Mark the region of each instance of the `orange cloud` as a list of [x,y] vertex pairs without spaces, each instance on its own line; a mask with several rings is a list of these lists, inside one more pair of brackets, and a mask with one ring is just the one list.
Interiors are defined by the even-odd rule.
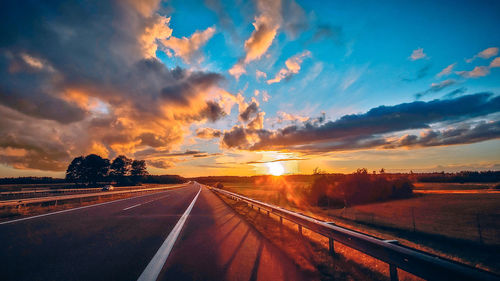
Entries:
[[284,79],[288,79],[299,72],[301,68],[301,65],[304,59],[311,56],[311,52],[307,50],[306,50],[301,53],[295,55],[285,61],[285,65],[286,67],[281,69],[276,75],[275,78],[271,79],[267,81],[267,84],[270,84],[277,83]]
[[281,0],[257,0],[257,7],[259,14],[255,19],[253,24],[254,30],[249,38],[245,42],[244,46],[245,50],[245,56],[238,61],[228,72],[237,79],[243,74],[246,73],[245,69],[245,65],[252,61],[260,59],[267,51],[276,36],[282,22],[281,7]]
[[[190,63],[197,58],[197,63],[201,62],[203,58],[200,53],[200,48],[205,45],[208,40],[214,35],[216,31],[215,27],[210,27],[203,31],[196,31],[192,36],[188,38],[184,37],[181,38],[171,37],[162,41],[162,43],[166,49],[167,53],[170,57],[174,55],[182,58],[185,62]],[[175,53],[173,55],[170,50],[171,50]]]

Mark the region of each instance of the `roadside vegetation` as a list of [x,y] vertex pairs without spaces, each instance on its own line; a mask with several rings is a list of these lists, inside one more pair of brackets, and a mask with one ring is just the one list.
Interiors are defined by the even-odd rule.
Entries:
[[[361,169],[352,174],[326,174],[317,169],[315,175],[263,176],[236,178],[204,178],[199,181],[212,181],[212,187],[217,183],[223,183],[223,189],[241,194],[254,199],[276,205],[327,221],[333,221],[340,225],[385,239],[396,239],[406,245],[498,273],[500,273],[500,257],[497,253],[500,249],[500,213],[498,209],[500,202],[500,195],[494,191],[499,182],[490,182],[486,180],[497,180],[500,172],[482,172],[440,173],[417,174],[413,173],[401,174],[387,173],[382,170],[375,173]],[[419,193],[420,190],[443,191],[436,194]],[[419,178],[424,177],[428,180],[435,178],[437,182],[418,182]],[[475,183],[464,180],[466,176],[470,179],[482,178]],[[471,191],[466,193],[452,193],[456,190],[466,190]]]

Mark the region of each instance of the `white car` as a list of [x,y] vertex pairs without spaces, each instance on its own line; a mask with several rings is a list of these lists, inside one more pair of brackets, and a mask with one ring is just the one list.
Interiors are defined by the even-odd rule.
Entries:
[[114,189],[114,186],[110,185],[105,185],[104,187],[103,185],[102,191],[110,191]]

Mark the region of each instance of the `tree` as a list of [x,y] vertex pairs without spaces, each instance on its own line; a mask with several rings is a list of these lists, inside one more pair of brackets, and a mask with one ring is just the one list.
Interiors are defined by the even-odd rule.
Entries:
[[146,164],[144,160],[133,160],[132,164],[131,165],[131,175],[135,183],[139,182],[142,178],[148,174]]
[[68,167],[66,173],[66,180],[72,182],[76,183],[80,183],[83,182],[83,177],[82,179],[83,173],[82,174],[83,168],[84,158],[83,156],[79,156],[79,157],[74,158]]
[[132,164],[133,160],[128,158],[124,155],[120,155],[114,159],[110,166],[110,169],[109,174],[113,180],[117,181],[119,185],[124,185],[126,182],[126,177],[130,175],[132,167]]
[[83,164],[83,177],[87,183],[92,185],[96,185],[98,181],[102,181],[108,174],[110,163],[109,159],[104,159],[98,155],[94,154],[90,154],[85,157]]

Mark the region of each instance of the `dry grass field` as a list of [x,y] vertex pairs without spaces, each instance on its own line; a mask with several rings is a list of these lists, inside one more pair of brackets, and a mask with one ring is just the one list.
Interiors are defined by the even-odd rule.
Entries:
[[[225,183],[225,189],[234,192],[259,200],[304,213],[325,220],[334,221],[339,224],[386,239],[399,239],[403,244],[499,273],[500,269],[500,257],[498,253],[500,246],[500,194],[435,194],[417,195],[413,198],[361,205],[343,209],[330,209],[311,206],[299,198],[303,190],[309,188],[310,182],[289,182],[285,183],[277,181],[260,183]],[[467,184],[461,185],[462,189],[480,186],[484,188],[486,184]],[[446,184],[443,189],[456,190],[459,184]],[[426,184],[426,189],[430,186],[435,189],[439,189],[438,184]],[[283,196],[288,196],[290,200],[283,200]],[[283,195],[285,189],[288,193]]]

